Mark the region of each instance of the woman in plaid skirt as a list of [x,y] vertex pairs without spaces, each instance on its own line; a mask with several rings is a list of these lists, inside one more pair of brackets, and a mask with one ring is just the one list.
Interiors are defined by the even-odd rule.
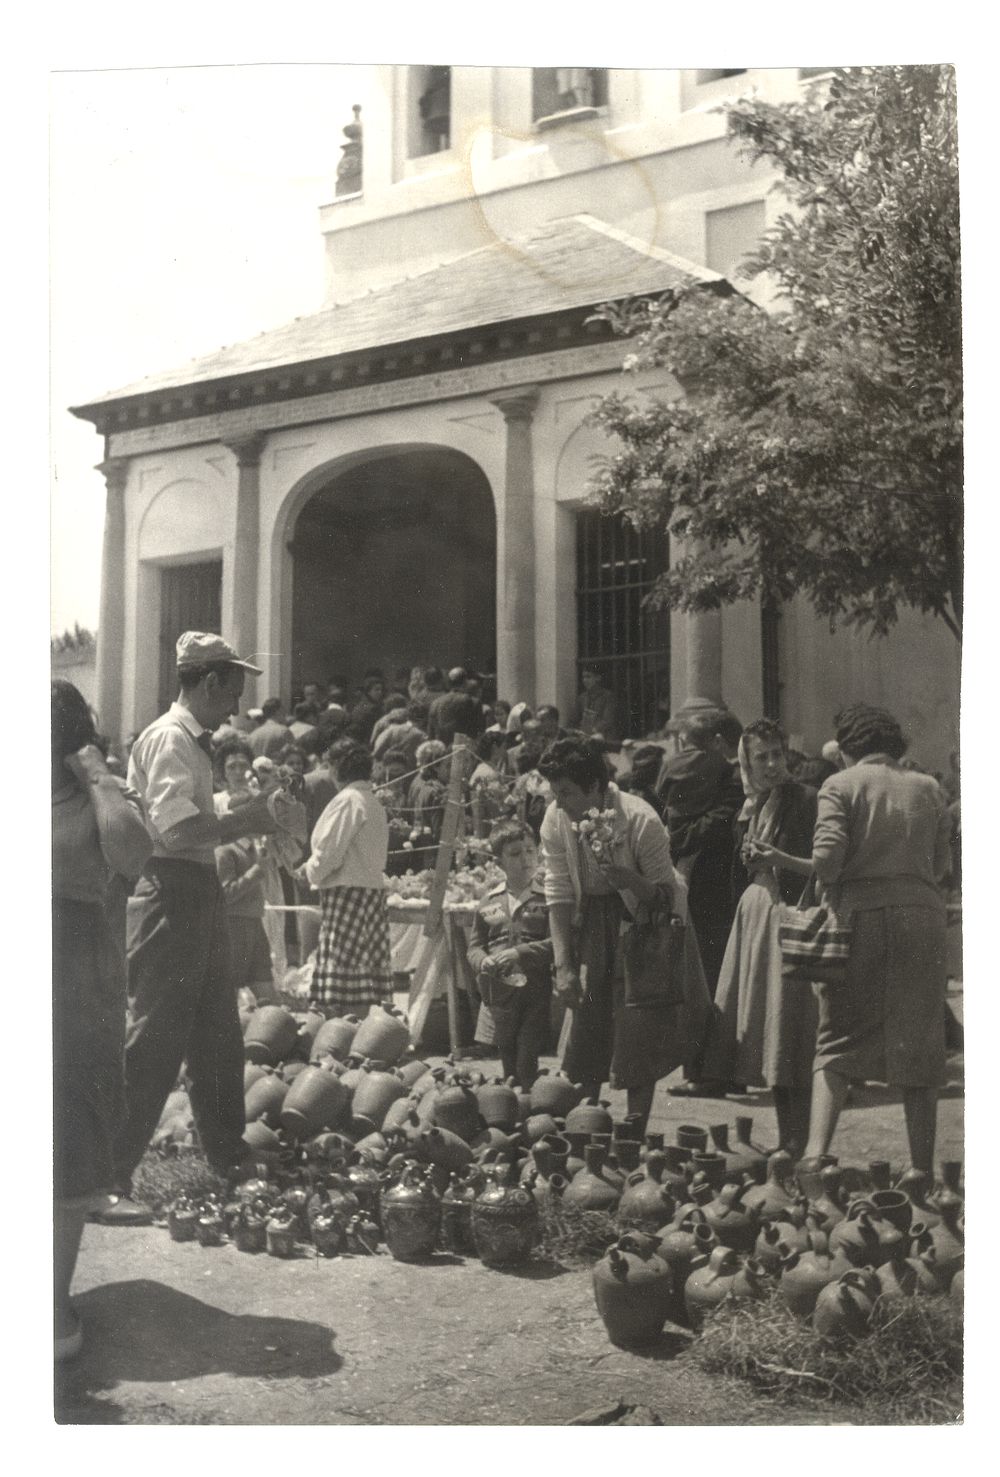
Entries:
[[295,875],[320,892],[322,917],[311,993],[330,1014],[364,1014],[370,1005],[386,999],[391,993],[390,941],[384,879],[389,839],[388,818],[371,785],[372,755],[366,747],[349,738],[335,744],[329,754],[339,791],[323,811],[312,833],[310,855]]

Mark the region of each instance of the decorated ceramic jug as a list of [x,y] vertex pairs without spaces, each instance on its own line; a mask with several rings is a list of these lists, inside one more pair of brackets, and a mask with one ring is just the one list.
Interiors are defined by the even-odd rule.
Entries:
[[490,1171],[487,1185],[474,1200],[471,1213],[472,1235],[477,1252],[485,1265],[504,1266],[526,1262],[539,1238],[539,1211],[534,1195],[525,1187],[514,1182],[509,1166],[498,1166]]

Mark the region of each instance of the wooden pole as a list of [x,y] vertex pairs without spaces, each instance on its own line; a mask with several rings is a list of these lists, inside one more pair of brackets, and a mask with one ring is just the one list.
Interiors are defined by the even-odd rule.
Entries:
[[[451,865],[464,816],[462,788],[467,756],[471,749],[471,740],[467,735],[455,733],[453,741],[451,767],[443,821],[427,915],[423,932],[430,939],[439,933],[443,924],[443,904]],[[452,1050],[457,1049],[459,1032],[458,1002],[456,996],[457,985],[449,947],[447,951],[449,962],[446,985],[450,1045]]]

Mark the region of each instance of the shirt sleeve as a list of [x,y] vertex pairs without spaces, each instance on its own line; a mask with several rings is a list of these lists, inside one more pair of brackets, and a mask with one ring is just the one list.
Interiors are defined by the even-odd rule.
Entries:
[[546,900],[549,905],[566,903],[575,904],[576,898],[566,852],[564,839],[558,811],[555,805],[551,804],[545,813],[540,830],[540,838],[545,871],[544,887]]
[[666,829],[654,814],[638,814],[634,820],[635,853],[638,871],[645,880],[656,883],[663,883],[673,886],[675,875],[672,863],[669,839]]
[[310,855],[304,865],[305,876],[312,887],[333,886],[335,874],[342,866],[352,840],[366,822],[363,799],[357,791],[345,790],[335,797],[322,813],[312,833]]
[[183,821],[201,814],[195,799],[194,779],[188,759],[186,738],[178,731],[171,728],[163,728],[149,737],[143,759],[146,778],[145,799],[147,820],[153,830],[161,837]]
[[812,852],[813,868],[820,882],[826,885],[834,884],[839,878],[845,863],[849,841],[849,817],[846,799],[839,790],[826,783],[820,789],[817,799],[817,817],[813,835]]

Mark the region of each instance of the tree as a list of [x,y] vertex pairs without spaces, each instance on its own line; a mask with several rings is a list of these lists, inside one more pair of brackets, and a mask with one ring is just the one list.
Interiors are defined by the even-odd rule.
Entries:
[[651,601],[686,610],[705,610],[755,595],[773,605],[802,591],[822,617],[885,634],[905,605],[938,615],[960,639],[962,607],[962,404],[958,179],[955,81],[945,65],[839,69],[801,103],[778,106],[746,99],[728,108],[728,130],[754,161],[770,160],[790,206],[743,265],[748,280],[769,278],[778,290],[777,308],[767,313],[740,293],[719,294],[699,286],[603,309],[600,315],[633,340],[624,373],[655,367],[670,368],[686,393],[673,401],[628,391],[604,398],[594,416],[620,448],[600,460],[591,487],[605,511],[625,513],[637,526],[666,525],[689,549],[658,582]]

